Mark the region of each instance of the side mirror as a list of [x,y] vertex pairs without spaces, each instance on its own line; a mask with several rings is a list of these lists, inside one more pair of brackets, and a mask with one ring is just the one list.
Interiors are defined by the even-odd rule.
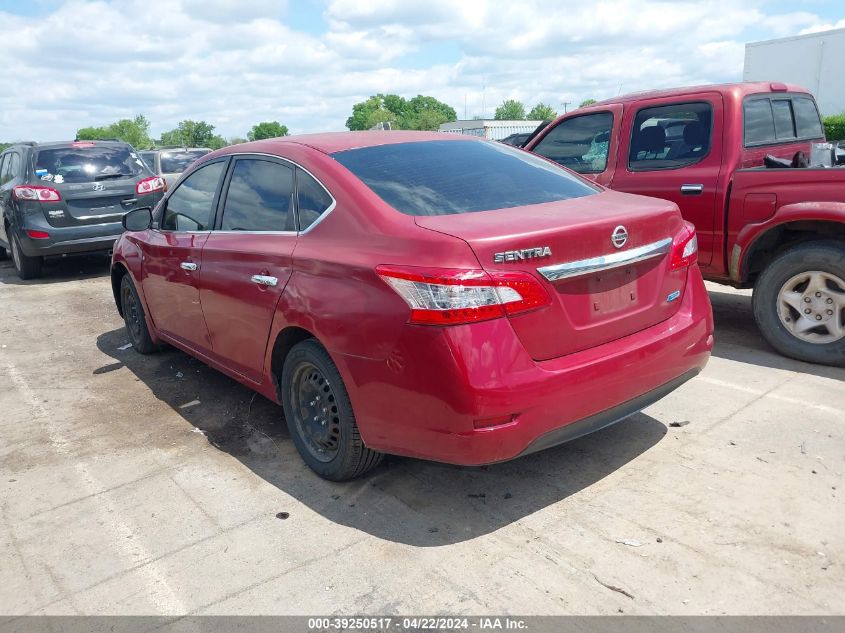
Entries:
[[152,220],[152,213],[150,207],[145,207],[141,208],[135,209],[125,214],[122,219],[122,225],[126,231],[142,231],[147,229],[150,227]]

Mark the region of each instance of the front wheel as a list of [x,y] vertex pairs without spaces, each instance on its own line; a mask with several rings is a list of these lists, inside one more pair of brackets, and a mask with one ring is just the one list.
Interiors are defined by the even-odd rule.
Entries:
[[150,354],[158,350],[149,333],[142,304],[129,274],[125,273],[121,280],[120,289],[121,309],[129,338],[134,349],[141,354]]
[[284,363],[280,386],[286,423],[296,448],[308,466],[323,478],[334,481],[342,481],[356,478],[379,464],[383,455],[366,447],[361,437],[344,383],[332,359],[323,347],[314,338],[299,343],[291,349]]
[[777,350],[784,355],[804,361],[828,365],[845,366],[845,243],[825,241],[805,243],[788,250],[773,260],[760,275],[755,286],[752,300],[755,319],[764,338]]

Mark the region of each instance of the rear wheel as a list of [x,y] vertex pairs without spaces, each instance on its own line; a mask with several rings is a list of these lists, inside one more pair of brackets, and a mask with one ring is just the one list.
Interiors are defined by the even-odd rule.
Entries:
[[758,278],[753,295],[754,315],[762,334],[771,345],[784,355],[809,362],[831,365],[845,365],[845,244],[834,242],[811,242],[791,249],[774,259]]
[[149,333],[142,304],[128,272],[122,277],[120,288],[121,307],[127,332],[134,349],[142,354],[150,354],[158,350]]
[[32,257],[25,255],[22,251],[17,237],[13,233],[10,238],[10,243],[13,261],[17,274],[21,280],[26,280],[36,278],[42,275],[43,257]]
[[306,464],[323,478],[334,481],[344,481],[360,476],[380,463],[383,455],[366,447],[362,440],[345,386],[337,369],[326,350],[316,340],[310,339],[294,345],[286,358],[281,379],[281,392],[285,418],[293,441]]

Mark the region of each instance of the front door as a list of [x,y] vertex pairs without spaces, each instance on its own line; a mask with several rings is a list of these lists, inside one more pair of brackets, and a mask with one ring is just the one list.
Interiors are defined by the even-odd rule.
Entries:
[[695,225],[699,242],[699,262],[705,270],[710,264],[721,230],[715,219],[722,216],[717,207],[723,193],[717,190],[722,162],[723,110],[721,96],[715,93],[703,93],[699,95],[685,95],[683,102],[663,98],[642,102],[637,107],[626,110],[622,131],[627,143],[623,143],[617,158],[617,165],[611,187],[616,190],[666,199],[678,204],[684,218]]
[[214,219],[220,184],[229,159],[223,159],[202,166],[191,174],[174,189],[162,204],[157,228],[151,229],[149,239],[143,242],[143,275],[142,286],[152,321],[160,332],[190,348],[206,354],[212,349],[200,302],[199,285],[203,273],[202,249],[208,238]]
[[623,109],[621,105],[609,105],[588,111],[582,114],[574,113],[543,133],[538,140],[527,149],[541,155],[605,186],[610,186],[616,164],[612,157],[616,156]]
[[297,239],[293,186],[294,170],[288,162],[268,157],[239,156],[234,159],[223,187],[222,212],[203,249],[202,256],[203,269],[200,293],[203,310],[209,330],[214,357],[223,365],[255,382],[261,382],[266,347],[277,303],[292,273],[292,255]]

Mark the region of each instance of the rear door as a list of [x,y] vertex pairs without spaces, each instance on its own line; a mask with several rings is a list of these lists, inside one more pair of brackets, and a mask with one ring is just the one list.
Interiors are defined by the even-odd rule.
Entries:
[[717,93],[703,93],[696,95],[685,95],[682,100],[665,98],[641,101],[635,107],[627,108],[621,132],[626,140],[618,154],[616,171],[611,186],[616,190],[661,198],[672,201],[678,205],[684,218],[695,225],[700,246],[699,263],[705,268],[710,264],[717,236],[717,218],[722,215],[718,207],[722,192],[718,191],[723,149],[723,108],[721,95]]
[[616,156],[623,110],[621,105],[612,105],[607,107],[566,118],[553,127],[543,132],[539,140],[531,144],[530,150],[608,187],[612,181],[616,163],[611,157]]
[[203,165],[191,174],[170,193],[158,213],[158,228],[151,229],[148,240],[138,242],[143,250],[143,288],[150,315],[157,329],[181,343],[207,355],[211,353],[211,344],[200,301],[199,286],[202,273],[202,248],[208,238],[213,222],[221,185],[228,162],[228,156]]
[[224,184],[222,201],[215,228],[203,246],[200,297],[215,358],[224,365],[255,382],[260,382],[263,371],[264,354],[276,305],[291,275],[292,254],[297,241],[297,231],[294,198],[294,166],[285,161],[268,157],[238,156],[233,160]]

